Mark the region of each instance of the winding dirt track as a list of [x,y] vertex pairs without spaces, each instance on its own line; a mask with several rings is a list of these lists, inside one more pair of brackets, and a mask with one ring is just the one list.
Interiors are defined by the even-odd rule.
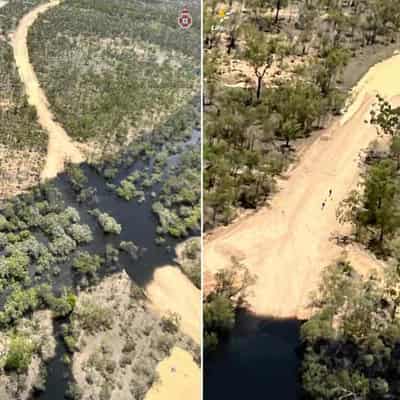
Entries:
[[36,108],[39,123],[48,134],[48,147],[47,156],[44,168],[41,175],[42,180],[50,179],[54,177],[63,170],[65,161],[70,161],[76,163],[81,163],[84,159],[82,154],[62,127],[54,121],[54,117],[52,113],[49,109],[49,104],[45,94],[41,88],[33,68],[30,62],[27,41],[28,31],[39,15],[47,10],[60,4],[60,0],[53,0],[48,3],[36,7],[22,18],[12,38],[12,44],[14,52],[14,56],[21,80],[24,83],[29,103]]
[[[211,283],[213,274],[220,268],[229,266],[231,256],[237,256],[258,278],[249,302],[253,311],[259,315],[281,318],[306,318],[309,314],[308,304],[310,292],[317,288],[319,277],[322,269],[340,255],[341,250],[330,238],[333,232],[343,230],[337,221],[335,213],[339,203],[356,185],[359,178],[359,154],[376,136],[375,128],[364,123],[369,116],[369,112],[378,92],[389,99],[400,95],[400,81],[397,76],[400,66],[400,56],[396,55],[370,69],[354,90],[354,101],[341,120],[329,127],[303,154],[299,162],[288,175],[288,179],[280,182],[280,191],[274,196],[269,207],[265,207],[227,227],[217,229],[208,236],[205,243],[205,268],[207,285]],[[350,259],[364,269],[369,265],[376,266],[376,260],[369,256],[358,251],[351,255]],[[327,196],[330,188],[333,192],[332,197]],[[322,211],[322,204],[326,200],[326,206]]]

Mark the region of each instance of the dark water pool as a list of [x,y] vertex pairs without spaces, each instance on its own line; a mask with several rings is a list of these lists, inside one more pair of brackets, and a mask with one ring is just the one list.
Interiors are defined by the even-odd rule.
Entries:
[[204,400],[219,400],[224,399],[235,400],[252,399],[283,400],[297,400],[301,398],[298,372],[299,368],[298,350],[300,345],[299,336],[301,321],[292,319],[282,320],[267,318],[260,318],[242,310],[238,316],[236,325],[231,335],[220,347],[215,353],[206,356],[204,362]]

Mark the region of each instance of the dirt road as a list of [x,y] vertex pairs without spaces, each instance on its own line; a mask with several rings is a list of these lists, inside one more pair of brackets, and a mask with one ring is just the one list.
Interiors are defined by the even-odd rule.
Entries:
[[60,4],[60,0],[53,0],[48,3],[36,7],[22,18],[12,38],[12,43],[16,64],[18,68],[20,77],[25,86],[26,91],[29,103],[36,108],[39,122],[42,127],[48,134],[48,150],[45,165],[40,178],[44,180],[54,177],[63,170],[65,161],[69,160],[76,163],[82,162],[84,158],[82,154],[74,144],[71,139],[61,126],[54,121],[54,117],[52,113],[49,109],[49,104],[45,94],[41,88],[33,68],[30,62],[27,44],[27,37],[29,28],[35,21],[39,14],[46,12],[47,10]]
[[[306,307],[309,300],[310,291],[316,289],[321,270],[341,254],[341,250],[330,238],[332,233],[343,229],[336,220],[336,210],[339,203],[357,183],[359,176],[359,154],[376,136],[376,130],[364,122],[369,116],[369,112],[378,92],[388,98],[400,95],[400,82],[397,78],[400,65],[400,56],[396,55],[370,69],[354,90],[354,101],[342,119],[329,128],[305,151],[296,167],[290,172],[287,180],[280,182],[280,192],[272,199],[270,207],[264,207],[257,212],[225,228],[221,228],[210,234],[205,243],[205,266],[207,279],[211,279],[213,273],[220,268],[229,266],[231,256],[237,256],[258,278],[250,301],[252,310],[260,315],[306,318],[309,312]],[[358,254],[351,259],[355,262],[362,259],[364,269],[369,260]],[[322,202],[326,202],[326,206],[322,210]],[[332,188],[332,197],[328,196]]]

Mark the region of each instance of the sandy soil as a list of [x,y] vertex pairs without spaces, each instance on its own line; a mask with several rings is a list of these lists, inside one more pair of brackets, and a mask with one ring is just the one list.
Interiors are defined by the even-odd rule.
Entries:
[[192,356],[187,352],[178,347],[174,347],[170,356],[157,365],[157,371],[159,376],[159,380],[149,391],[146,395],[145,400],[164,400],[168,399],[175,400],[200,400],[201,387],[200,368],[193,360]]
[[[78,298],[76,310],[80,309],[86,302],[97,304],[112,311],[114,319],[111,328],[96,332],[94,335],[79,326],[79,318],[74,322],[75,328],[79,333],[79,350],[74,353],[72,369],[75,380],[84,394],[83,399],[88,400],[100,397],[101,388],[105,386],[111,390],[109,396],[109,400],[129,400],[136,396],[130,391],[134,386],[143,385],[148,389],[147,377],[156,373],[160,374],[161,380],[156,380],[150,390],[149,399],[183,399],[180,393],[188,393],[189,399],[199,399],[200,387],[200,370],[189,351],[185,351],[180,347],[183,342],[174,337],[172,352],[169,356],[161,344],[172,339],[162,328],[159,322],[159,318],[149,310],[146,299],[136,297],[137,288],[126,273],[122,272],[107,277],[95,287],[81,292]],[[104,370],[103,366],[110,364],[114,363],[115,368]],[[135,343],[134,349],[127,350],[126,343]],[[170,392],[177,395],[171,397],[165,394]]]
[[49,136],[47,157],[44,168],[41,175],[42,180],[52,178],[62,171],[66,160],[78,163],[83,161],[84,157],[61,126],[54,121],[54,117],[49,108],[49,104],[45,95],[39,84],[38,80],[29,59],[27,43],[27,37],[29,28],[40,14],[45,12],[49,9],[60,4],[60,0],[53,0],[48,3],[39,6],[35,8],[21,19],[12,39],[12,44],[14,51],[14,55],[21,79],[24,84],[29,103],[36,108],[40,125],[45,129]]
[[[306,318],[309,314],[308,304],[310,292],[316,290],[321,270],[341,254],[342,250],[331,238],[332,233],[346,229],[338,224],[336,217],[336,210],[339,203],[356,185],[359,178],[359,154],[376,136],[376,130],[364,122],[369,116],[369,112],[378,92],[388,98],[400,95],[400,82],[397,78],[400,61],[400,56],[396,55],[372,68],[353,90],[353,102],[341,120],[335,122],[304,152],[298,164],[293,168],[284,181],[279,183],[280,191],[271,201],[270,207],[264,207],[257,212],[227,227],[217,229],[207,237],[205,245],[205,262],[206,278],[209,283],[215,270],[229,265],[231,256],[239,258],[258,278],[253,294],[250,299],[251,307],[257,314],[278,317],[291,317]],[[352,258],[353,262],[357,263],[357,259],[363,259],[363,269],[370,263],[359,255]],[[332,197],[327,196],[330,188],[334,191]],[[322,204],[325,200],[326,206],[322,211]]]
[[40,174],[44,161],[44,155],[38,152],[27,150],[16,150],[5,147],[7,146],[0,145],[0,199],[10,198],[26,190],[35,185],[39,182]]
[[188,278],[177,267],[165,266],[156,270],[154,274],[153,279],[146,287],[146,295],[150,300],[152,309],[162,315],[168,312],[176,312],[181,318],[181,330],[199,344],[201,332],[200,324],[201,316],[201,299],[200,290],[196,288]]

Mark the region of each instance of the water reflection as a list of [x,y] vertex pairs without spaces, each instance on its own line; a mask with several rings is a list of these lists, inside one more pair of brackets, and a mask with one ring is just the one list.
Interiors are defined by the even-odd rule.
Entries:
[[236,325],[231,335],[219,348],[216,352],[206,357],[204,363],[204,400],[216,400],[225,399],[236,400],[264,398],[274,400],[295,400],[300,399],[299,368],[299,359],[298,354],[300,343],[299,332],[302,321],[294,319],[284,319],[262,318],[245,311],[241,311],[238,316]]

